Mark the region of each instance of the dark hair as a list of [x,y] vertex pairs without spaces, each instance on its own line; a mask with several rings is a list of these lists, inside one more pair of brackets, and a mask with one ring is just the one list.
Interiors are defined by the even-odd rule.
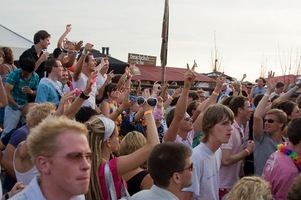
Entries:
[[150,175],[153,179],[156,186],[165,188],[169,186],[170,179],[176,171],[177,172],[181,173],[185,167],[186,163],[186,159],[192,155],[192,150],[188,147],[181,143],[168,142],[162,143],[155,146],[151,152],[148,161],[148,170]]
[[56,67],[57,63],[57,59],[55,58],[52,58],[48,59],[45,63],[45,69],[47,74],[51,73],[53,67]]
[[112,83],[110,83],[106,85],[104,89],[103,93],[100,99],[99,98],[99,103],[101,103],[104,99],[108,98],[108,94],[106,93],[109,93],[113,91],[116,91],[117,89],[117,85]]
[[57,58],[61,55],[62,51],[61,48],[58,48],[54,49],[53,53],[53,57],[57,59],[59,59]]
[[172,106],[176,105],[179,99],[179,97],[175,97],[177,98],[174,98],[170,104],[170,106]]
[[301,117],[297,117],[299,118],[296,118],[292,120],[291,121],[288,125],[287,128],[287,135],[289,139],[290,142],[294,145],[296,145],[300,143],[301,139]]
[[226,106],[219,104],[215,104],[217,105],[212,105],[207,108],[204,113],[202,123],[202,129],[203,135],[201,139],[205,144],[208,140],[214,126],[220,122],[226,119],[232,121],[233,123],[234,115],[231,109]]
[[2,47],[2,49],[4,53],[4,63],[10,64],[10,65],[14,64],[14,58],[12,49],[8,47]]
[[263,98],[264,94],[257,94],[254,98],[253,103],[256,108],[257,106],[262,98]]
[[35,67],[35,63],[33,59],[29,57],[22,59],[20,63],[20,68],[25,71],[29,73],[35,72],[34,71]]
[[282,82],[277,82],[276,84],[276,88],[279,88],[284,87],[284,83]]
[[34,44],[37,44],[41,41],[39,40],[43,40],[50,37],[51,35],[45,30],[41,30],[36,33],[35,34],[33,40],[34,38]]
[[76,114],[75,117],[76,122],[77,121],[83,123],[87,122],[92,116],[97,115],[97,114],[96,110],[92,108],[89,106],[83,106],[83,108],[82,106]]
[[113,78],[112,79],[112,83],[113,83],[117,84],[119,81],[119,80],[122,76],[122,74],[115,74]]
[[192,98],[192,100],[199,100],[199,96],[197,92],[193,91],[191,92],[189,92],[188,97]]
[[174,117],[175,108],[172,109],[167,113],[166,118],[166,122],[168,129]]
[[245,102],[250,100],[246,97],[242,96],[236,96],[234,97],[233,97],[229,104],[229,107],[233,112],[235,116],[239,113],[238,112],[239,108],[244,108]]
[[193,114],[193,112],[192,111],[197,109],[197,108],[200,104],[200,102],[198,101],[192,101],[188,106],[186,110],[186,111],[191,117]]
[[235,96],[231,95],[233,96],[230,96],[223,98],[221,104],[227,106],[229,106],[230,102],[233,98]]
[[262,77],[259,77],[256,81],[256,83],[258,79],[261,79],[262,80],[264,84],[266,84],[266,80]]
[[287,115],[287,116],[291,115],[294,109],[297,105],[298,104],[294,102],[289,100],[283,100],[279,101],[274,101],[273,104],[272,108],[277,108],[283,110]]

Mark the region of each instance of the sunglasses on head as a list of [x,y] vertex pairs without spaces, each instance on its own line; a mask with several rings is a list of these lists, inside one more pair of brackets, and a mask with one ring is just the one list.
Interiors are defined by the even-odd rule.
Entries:
[[264,119],[264,122],[273,123],[277,120],[269,119]]
[[191,117],[188,115],[184,117],[185,122],[186,121],[190,121]]
[[145,101],[149,106],[155,107],[157,104],[157,99],[152,97],[151,97],[147,99],[143,98],[145,97],[140,96],[139,95],[136,99],[137,104],[140,106],[144,105]]

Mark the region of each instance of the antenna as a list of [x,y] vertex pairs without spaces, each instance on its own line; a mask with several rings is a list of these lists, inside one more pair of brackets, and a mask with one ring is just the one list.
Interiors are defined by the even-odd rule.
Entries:
[[216,38],[216,34],[214,29],[214,46],[215,50],[214,61],[214,67],[213,71],[216,72],[217,70],[217,64],[218,60],[217,57],[217,53]]

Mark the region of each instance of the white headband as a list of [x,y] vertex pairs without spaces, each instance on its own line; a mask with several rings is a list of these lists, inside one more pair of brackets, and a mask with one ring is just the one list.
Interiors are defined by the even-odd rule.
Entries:
[[103,142],[109,139],[112,134],[113,134],[115,127],[115,122],[110,119],[106,117],[102,117],[98,116],[100,117],[96,117],[103,122],[105,128],[105,132]]

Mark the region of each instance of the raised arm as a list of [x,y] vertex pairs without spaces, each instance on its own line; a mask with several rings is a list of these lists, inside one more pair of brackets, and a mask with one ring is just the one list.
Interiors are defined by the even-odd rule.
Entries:
[[164,109],[167,109],[170,105],[174,98],[178,98],[180,96],[182,92],[182,88],[180,87],[181,88],[177,88],[171,96],[165,101],[163,105]]
[[117,165],[118,175],[121,176],[130,171],[135,169],[146,161],[151,151],[155,145],[159,144],[159,140],[158,136],[157,129],[154,118],[152,114],[153,108],[146,103],[144,103],[142,107],[144,112],[144,116],[146,120],[147,126],[147,143],[143,147],[136,151],[131,154],[124,156],[120,156],[117,161]]
[[181,120],[184,118],[186,111],[188,102],[188,98],[189,90],[191,86],[194,81],[196,76],[193,70],[190,70],[188,64],[187,65],[187,72],[185,73],[184,86],[182,91],[182,95],[180,96],[175,108],[174,117],[167,131],[165,132],[164,137],[164,141],[167,142],[174,142],[176,139],[180,125]]
[[[79,96],[71,103],[70,108],[65,111],[64,114],[66,116],[71,119],[74,117],[81,107],[84,101],[84,99]],[[81,91],[83,92],[85,96],[89,96],[89,95],[92,90],[92,85],[95,84],[93,81],[97,76],[97,71],[94,71],[89,77],[86,84],[85,90]]]
[[72,28],[71,25],[72,24],[67,24],[66,27],[66,29],[64,33],[62,34],[57,43],[57,47],[60,48],[64,47],[63,46],[63,42],[68,34],[70,33]]
[[253,136],[256,140],[257,139],[262,135],[264,130],[263,123],[263,117],[265,116],[267,104],[269,99],[270,94],[274,91],[276,85],[276,81],[274,78],[274,72],[270,71],[268,76],[269,78],[267,85],[268,86],[266,91],[263,97],[256,108],[254,113],[253,132]]
[[201,131],[203,115],[203,112],[211,105],[216,103],[218,96],[221,90],[221,88],[223,84],[226,80],[226,78],[222,72],[216,80],[216,85],[214,90],[209,98],[199,105],[193,117],[196,117],[196,119],[193,124],[195,134],[196,134],[200,131]]
[[88,42],[85,46],[85,47],[76,65],[75,70],[73,74],[73,79],[74,81],[78,81],[80,77],[80,72],[81,74],[82,70],[85,60],[86,57],[92,49],[93,48],[93,44],[89,43]]

